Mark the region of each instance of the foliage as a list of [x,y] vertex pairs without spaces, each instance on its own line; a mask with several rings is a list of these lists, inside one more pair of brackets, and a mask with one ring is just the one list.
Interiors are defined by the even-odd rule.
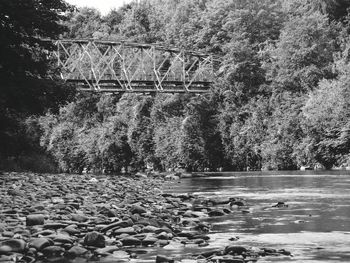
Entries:
[[[0,132],[1,153],[5,156],[20,156],[22,151],[34,151],[51,156],[62,171],[80,172],[84,169],[115,172],[132,167],[141,170],[152,164],[155,169],[174,169],[183,168],[189,171],[223,168],[227,170],[296,169],[301,166],[315,166],[320,164],[328,168],[349,164],[349,80],[349,1],[341,0],[251,0],[193,0],[149,0],[135,1],[103,16],[92,8],[72,9],[62,1],[4,1],[0,2],[0,36],[3,40],[0,44],[0,73],[6,80],[6,90],[0,94],[0,121],[8,127]],[[71,38],[88,38],[156,43],[213,53],[219,57],[215,84],[211,91],[204,95],[176,94],[99,94],[81,95],[67,103],[72,96],[55,79],[55,72],[46,56],[51,47],[39,38],[54,38],[60,35]],[[54,81],[42,81],[49,73]],[[14,12],[14,8],[25,7],[20,13]]]

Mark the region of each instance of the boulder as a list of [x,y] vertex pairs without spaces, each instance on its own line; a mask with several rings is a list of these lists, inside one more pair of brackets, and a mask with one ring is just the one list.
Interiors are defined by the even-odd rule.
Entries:
[[108,225],[101,229],[101,232],[106,232],[111,229],[118,227],[128,227],[133,225],[133,221],[131,219],[127,219],[129,220],[120,221],[112,223]]
[[272,206],[272,207],[276,207],[280,208],[284,207],[288,207],[288,205],[283,202],[279,201],[278,203]]
[[22,253],[25,252],[26,248],[26,243],[24,240],[20,239],[10,239],[0,242],[0,255],[3,254],[14,252],[18,253]]
[[133,205],[130,209],[130,213],[135,214],[142,214],[147,213],[147,210],[141,206],[139,205]]
[[169,257],[161,255],[157,255],[156,259],[156,263],[173,263],[175,262],[173,258],[171,257]]
[[29,247],[33,247],[34,248],[38,251],[40,251],[46,247],[53,245],[53,241],[50,239],[42,237],[38,238],[36,238],[30,241],[29,243]]
[[80,222],[84,222],[88,221],[88,217],[84,216],[86,215],[80,214],[72,214],[71,218],[73,221]]
[[45,255],[43,256],[49,257],[53,257],[62,256],[65,251],[65,249],[59,246],[47,246],[49,247],[45,247],[42,251],[42,253]]
[[207,214],[211,217],[217,216],[221,216],[225,215],[225,212],[221,210],[213,210],[211,211]]
[[247,249],[245,247],[239,246],[227,246],[224,250],[224,254],[226,255],[228,254],[233,255],[237,254],[235,255],[241,255],[246,252],[247,252]]
[[136,232],[134,228],[132,227],[128,227],[124,228],[120,228],[113,231],[114,234],[118,235],[123,234],[127,234],[131,235],[136,234]]
[[78,246],[73,246],[73,247],[69,249],[66,253],[67,256],[70,257],[77,257],[85,255],[88,251],[88,250],[82,247]]
[[126,237],[122,239],[121,240],[121,241],[124,247],[125,246],[137,246],[141,245],[141,240],[138,239],[134,237]]
[[235,201],[230,203],[231,206],[235,205],[240,207],[241,206],[245,206],[244,202],[239,200]]
[[95,231],[94,231],[86,234],[84,240],[84,245],[88,246],[101,247],[105,247],[105,239],[103,235],[102,234]]
[[159,240],[155,237],[151,236],[145,236],[147,237],[142,240],[142,245],[144,246],[148,246],[153,245]]
[[40,214],[31,214],[33,215],[28,215],[26,218],[26,225],[29,226],[40,225],[44,225],[45,218],[44,215]]

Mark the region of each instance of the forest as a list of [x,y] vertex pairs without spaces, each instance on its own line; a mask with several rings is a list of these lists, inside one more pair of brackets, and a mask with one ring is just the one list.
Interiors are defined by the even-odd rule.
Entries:
[[[123,170],[136,171],[152,166],[155,170],[184,169],[188,171],[219,170],[229,171],[256,170],[291,170],[306,166],[326,169],[350,166],[350,1],[341,0],[142,0],[127,4],[102,16],[97,10],[90,8],[78,9],[61,0],[43,1],[2,0],[0,5],[0,77],[2,81],[0,90],[0,169],[80,173],[85,169],[91,171],[117,173]],[[41,39],[95,39],[116,41],[124,40],[142,43],[154,43],[213,54],[221,58],[213,88],[206,94],[190,94],[84,93],[76,91],[74,85],[65,83],[59,78],[59,71],[48,55],[53,46]]]

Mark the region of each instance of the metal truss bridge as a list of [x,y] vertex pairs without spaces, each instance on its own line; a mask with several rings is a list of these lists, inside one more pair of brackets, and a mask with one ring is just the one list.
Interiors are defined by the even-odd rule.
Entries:
[[200,93],[207,92],[210,88],[212,84],[214,76],[214,61],[213,56],[201,53],[147,44],[91,40],[57,40],[53,42],[57,48],[54,52],[58,65],[61,70],[61,76],[65,81],[78,84],[78,90],[117,92],[138,92],[145,93],[149,92],[192,93]]

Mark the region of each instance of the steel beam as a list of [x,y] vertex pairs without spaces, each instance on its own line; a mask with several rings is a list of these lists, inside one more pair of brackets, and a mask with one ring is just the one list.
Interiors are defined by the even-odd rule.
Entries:
[[196,52],[177,49],[154,45],[123,42],[102,41],[94,40],[58,40],[54,42],[57,49],[54,53],[57,59],[57,63],[61,70],[61,75],[64,80],[75,83],[79,86],[81,90],[116,92],[170,92],[174,93],[183,92],[201,93],[207,91],[211,87],[214,77],[213,56]]

